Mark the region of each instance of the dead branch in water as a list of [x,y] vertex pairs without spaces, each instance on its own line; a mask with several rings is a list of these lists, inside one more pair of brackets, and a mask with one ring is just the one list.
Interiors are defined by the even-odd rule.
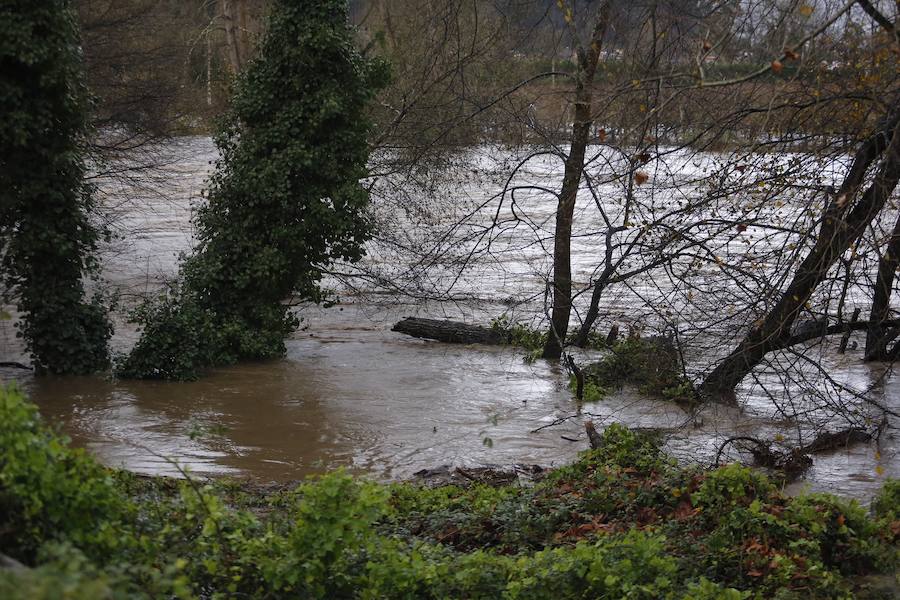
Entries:
[[730,437],[721,443],[716,454],[715,466],[719,468],[724,450],[729,444],[736,442],[748,442],[754,446],[747,450],[753,455],[755,466],[770,468],[785,472],[788,476],[796,477],[812,465],[810,454],[824,452],[860,443],[866,443],[876,439],[885,423],[881,423],[874,433],[860,428],[852,427],[835,432],[822,432],[810,443],[782,451],[773,449],[772,444],[750,436],[736,436]]

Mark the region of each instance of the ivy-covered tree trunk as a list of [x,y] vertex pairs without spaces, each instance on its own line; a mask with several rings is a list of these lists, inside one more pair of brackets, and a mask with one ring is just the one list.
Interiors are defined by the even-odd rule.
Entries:
[[105,368],[109,361],[107,342],[112,330],[99,296],[87,301],[83,280],[97,268],[93,257],[99,233],[90,220],[91,190],[84,182],[85,165],[83,151],[87,126],[88,95],[83,82],[79,37],[75,18],[67,0],[7,0],[0,5],[0,200],[0,255],[7,300],[15,302],[24,320],[19,329],[38,372],[84,374]]
[[284,339],[298,324],[284,302],[290,298],[319,302],[327,298],[319,283],[324,269],[335,260],[360,260],[371,230],[367,214],[369,194],[360,181],[367,176],[369,120],[366,113],[368,103],[385,79],[386,69],[361,57],[355,49],[346,14],[346,3],[340,0],[280,0],[273,3],[269,24],[257,58],[249,64],[237,83],[230,114],[216,140],[221,156],[209,186],[208,201],[196,219],[199,243],[192,256],[183,263],[178,286],[140,310],[136,319],[144,328],[143,335],[121,369],[123,377],[182,379],[196,377],[202,368],[282,356],[285,350]]

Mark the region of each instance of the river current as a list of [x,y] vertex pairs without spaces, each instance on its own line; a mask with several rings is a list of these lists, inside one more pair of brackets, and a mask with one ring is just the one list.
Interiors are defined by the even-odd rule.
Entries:
[[[403,316],[447,317],[484,323],[505,311],[531,319],[540,314],[549,260],[543,233],[552,229],[553,204],[546,202],[528,213],[529,228],[503,227],[488,241],[493,251],[472,254],[464,269],[456,269],[467,243],[447,244],[444,262],[423,275],[423,264],[399,264],[400,236],[376,241],[357,277],[328,279],[341,298],[334,307],[299,306],[304,326],[289,339],[284,360],[219,369],[193,383],[115,381],[102,376],[36,378],[16,369],[0,369],[0,380],[15,380],[40,407],[46,418],[105,463],[149,474],[181,475],[184,469],[197,474],[246,476],[283,482],[342,467],[383,480],[409,477],[418,470],[444,465],[564,464],[588,446],[582,429],[585,419],[666,430],[668,450],[684,462],[711,463],[722,440],[737,434],[771,439],[803,435],[803,427],[772,408],[771,398],[752,385],[740,391],[742,410],[712,406],[697,416],[626,387],[598,403],[579,406],[567,386],[569,377],[557,364],[523,360],[522,351],[511,348],[449,345],[409,338],[389,330]],[[123,319],[127,307],[177,273],[178,253],[189,250],[193,239],[190,219],[217,153],[208,137],[184,138],[156,151],[154,171],[136,171],[131,180],[100,180],[102,204],[116,237],[102,249],[103,279],[121,295],[113,347],[126,352],[137,334]],[[384,222],[405,234],[404,243],[425,247],[439,237],[426,227],[459,221],[495,194],[513,157],[487,154],[438,184],[458,199],[450,210],[403,215],[400,196],[382,206]],[[815,456],[813,468],[792,489],[826,490],[866,500],[886,477],[900,477],[897,435],[889,430],[878,443],[862,444]],[[836,379],[863,388],[875,381],[879,403],[900,411],[900,386],[878,366],[864,365],[853,352],[843,356],[823,352],[819,357]],[[650,278],[616,292],[604,305],[604,316],[635,323],[651,313],[642,302],[660,286]],[[572,244],[575,278],[588,280],[599,250],[587,233]],[[11,320],[0,321],[0,361],[27,361]],[[469,242],[498,219],[494,213],[454,231]],[[413,300],[395,293],[400,286],[429,297],[444,289],[443,298]],[[556,163],[538,160],[530,167],[537,176],[549,177]],[[702,167],[683,161],[670,168],[674,173]]]

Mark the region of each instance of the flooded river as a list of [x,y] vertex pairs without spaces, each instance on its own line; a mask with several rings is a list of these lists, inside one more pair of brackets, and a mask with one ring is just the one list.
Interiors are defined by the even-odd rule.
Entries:
[[[766,396],[749,388],[742,393],[745,411],[715,407],[691,416],[670,404],[645,398],[627,388],[596,404],[579,407],[567,388],[567,376],[555,363],[524,361],[520,350],[505,348],[455,346],[413,339],[389,331],[392,324],[404,316],[445,316],[483,323],[507,309],[513,298],[541,295],[547,255],[538,245],[509,234],[495,243],[507,252],[502,270],[489,260],[475,261],[458,287],[479,301],[411,302],[345,289],[341,303],[331,308],[300,307],[304,327],[288,340],[285,359],[218,370],[193,383],[115,381],[102,377],[36,378],[15,369],[0,369],[0,379],[18,381],[48,419],[106,463],[144,473],[179,475],[183,468],[202,475],[234,475],[286,482],[342,466],[383,480],[409,477],[418,470],[443,465],[564,464],[587,446],[582,425],[585,419],[669,430],[667,447],[683,461],[711,462],[721,442],[730,435],[795,436],[803,427],[778,417]],[[104,185],[104,203],[119,235],[103,252],[105,278],[120,292],[124,306],[176,273],[178,253],[191,247],[191,204],[197,200],[216,152],[207,138],[188,138],[166,149],[168,165],[136,186]],[[795,488],[809,487],[867,499],[885,477],[900,477],[900,445],[891,431],[877,444],[855,446],[815,457],[815,465]],[[900,411],[900,385],[851,354],[821,359],[847,382],[877,382],[879,403]],[[10,321],[0,321],[0,361],[26,361]],[[608,310],[640,315],[639,300],[646,290],[636,286],[615,297]],[[478,204],[478,190],[495,184],[490,173],[472,173],[458,193]],[[125,352],[136,336],[119,314],[114,348]],[[576,272],[586,274],[597,249],[575,243]],[[372,266],[396,260],[388,253],[373,253],[367,260]]]

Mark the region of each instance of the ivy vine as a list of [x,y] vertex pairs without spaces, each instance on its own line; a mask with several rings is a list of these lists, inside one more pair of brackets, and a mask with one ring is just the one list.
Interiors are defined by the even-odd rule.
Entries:
[[17,335],[23,337],[37,371],[59,374],[85,374],[105,368],[109,361],[107,343],[112,330],[103,301],[98,293],[88,299],[84,279],[96,275],[97,265],[94,254],[102,232],[91,222],[92,188],[85,183],[85,141],[88,130],[89,95],[84,83],[78,26],[68,0],[8,0],[0,6],[0,130],[0,263],[4,288],[2,301],[15,303],[22,317]]
[[182,263],[178,282],[135,312],[134,319],[143,329],[142,338],[120,366],[119,375],[137,378],[191,379],[205,368],[281,356],[285,352],[284,339],[299,324],[285,303],[290,297],[319,303],[327,297],[320,284],[323,269],[336,260],[355,261],[361,258],[372,228],[367,213],[369,194],[360,181],[366,177],[371,123],[366,110],[376,90],[387,82],[384,63],[365,59],[356,51],[343,0],[279,0],[274,2],[259,55],[237,81],[231,107],[215,140],[221,154],[207,192],[207,201],[195,220],[199,244]]

